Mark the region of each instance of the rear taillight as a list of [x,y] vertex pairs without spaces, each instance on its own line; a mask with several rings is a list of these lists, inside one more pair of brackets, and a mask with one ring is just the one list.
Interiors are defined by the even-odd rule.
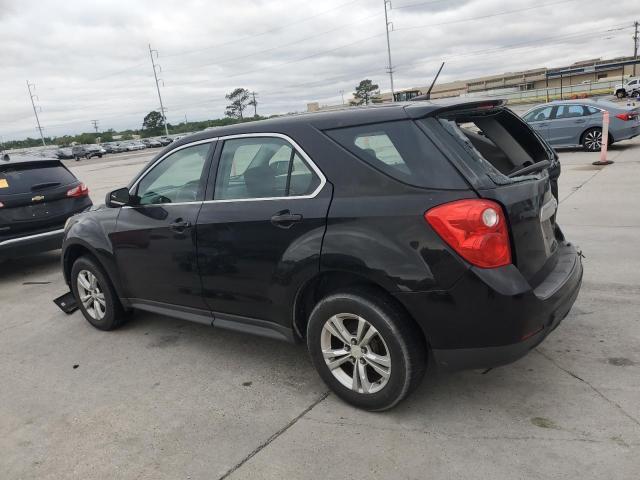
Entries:
[[3,208],[4,206],[4,205],[1,201],[0,203],[0,208]]
[[481,199],[466,199],[445,204],[432,208],[424,214],[425,219],[444,241],[469,263],[482,268],[494,268],[511,264],[511,252],[506,218],[500,205],[492,201]]
[[638,116],[636,114],[632,113],[620,113],[622,114],[617,114],[616,117],[617,118],[624,121],[629,121],[634,119]]
[[81,184],[67,191],[67,197],[71,197],[74,198],[87,196],[89,194],[89,190],[85,184],[81,182]]

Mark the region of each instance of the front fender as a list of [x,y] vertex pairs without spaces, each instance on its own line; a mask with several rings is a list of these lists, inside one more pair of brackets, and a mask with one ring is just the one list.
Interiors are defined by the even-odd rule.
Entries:
[[61,259],[65,282],[70,285],[70,274],[73,263],[78,257],[86,253],[90,254],[97,260],[107,273],[118,295],[121,299],[125,296],[121,290],[121,283],[114,252],[110,236],[115,230],[119,209],[105,209],[88,212],[80,215],[71,222],[66,231],[63,242]]

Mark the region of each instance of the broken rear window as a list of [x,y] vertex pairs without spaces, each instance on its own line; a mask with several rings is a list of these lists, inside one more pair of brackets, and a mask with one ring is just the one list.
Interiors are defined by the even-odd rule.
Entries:
[[[521,170],[543,161],[554,162],[554,154],[536,135],[525,123],[509,111],[504,109],[497,109],[487,112],[477,111],[451,112],[439,117],[438,121],[444,128],[469,154],[468,166],[478,174],[486,174],[497,184],[511,183],[514,178],[508,178]],[[539,170],[531,174],[540,174]]]

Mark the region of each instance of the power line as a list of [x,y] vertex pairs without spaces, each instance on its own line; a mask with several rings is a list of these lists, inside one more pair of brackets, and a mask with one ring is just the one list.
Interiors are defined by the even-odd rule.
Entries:
[[577,1],[579,0],[563,0],[555,2],[542,4],[514,10],[503,11],[485,15],[463,19],[444,22],[411,26],[398,29],[396,31],[402,31],[427,28],[428,27],[441,26],[478,20],[516,13],[542,8],[548,6],[552,6]]
[[[523,47],[528,44],[537,44],[551,40],[557,40],[567,38],[575,38],[583,36],[592,36],[596,34],[631,28],[634,25],[624,24],[617,24],[615,25],[610,25],[608,29],[597,32],[590,30],[583,33],[576,32],[576,33],[541,38],[500,47],[482,49],[450,56],[445,58],[448,62],[455,58],[461,58],[467,56],[481,55]],[[357,75],[372,75],[382,71],[380,68],[363,73],[351,73],[324,79],[301,83],[300,82],[279,87],[272,93],[280,93],[285,89],[295,89],[299,91],[300,87],[311,86],[318,84],[322,85],[343,79],[347,80],[351,79]],[[147,113],[146,111],[141,111],[128,114],[120,114],[109,116],[103,118],[125,118]],[[77,124],[81,124],[83,120],[80,119],[76,121],[66,122],[54,125],[48,125],[49,128],[60,127]],[[202,105],[202,100],[198,101],[179,105],[171,108],[182,108]],[[418,61],[402,64],[402,66],[414,66],[429,63],[429,60],[422,59]],[[619,25],[625,25],[621,29]],[[303,93],[307,96],[307,91]],[[364,41],[364,39],[357,42]],[[344,46],[337,48],[344,48]]]
[[38,115],[38,111],[34,102],[34,98],[38,98],[37,95],[33,94],[32,87],[35,91],[35,84],[31,84],[28,80],[26,82],[28,89],[30,100],[32,104],[33,109],[37,124],[37,129],[40,134],[43,146],[47,146],[46,145],[43,133],[43,129],[41,126]]
[[[239,76],[252,74],[266,70],[289,65],[330,53],[368,41],[386,34],[387,32],[373,35],[326,50],[319,51],[304,57],[262,67],[258,70],[248,70],[224,76],[217,77],[227,79]],[[554,2],[538,5],[521,9],[498,12],[492,14],[451,21],[428,24],[395,29],[394,31],[398,32],[421,28],[447,25],[472,21],[531,10],[548,6],[578,1],[579,0],[562,0]],[[184,82],[180,85],[191,85],[209,83],[209,79],[204,81]]]
[[163,121],[165,129],[166,136],[169,136],[167,123],[165,113],[165,109],[163,105],[159,84],[160,80],[157,75],[157,70],[159,67],[161,71],[160,65],[156,65],[154,58],[154,52],[157,58],[158,54],[158,50],[152,50],[149,43],[149,52],[153,70],[160,106],[160,111]]
[[343,29],[372,18],[381,16],[381,12],[376,14],[361,18],[339,26],[317,33],[313,35],[304,37],[272,47],[262,50],[256,51],[246,55],[229,57],[218,61],[195,65],[191,64],[178,69],[166,69],[165,72],[171,72],[189,69],[211,66],[219,66],[224,64],[237,62],[237,61],[266,53],[293,45],[298,45],[302,42],[323,36],[324,35]]
[[445,1],[449,2],[452,0],[430,0],[432,1],[422,2],[394,7],[395,10],[405,9],[418,7],[428,5],[445,2]]
[[296,21],[283,24],[256,34],[248,35],[237,39],[206,47],[163,55],[163,58],[178,56],[187,55],[225,46],[236,43],[242,42],[246,40],[266,35],[274,32],[283,30],[292,26],[300,24],[308,21],[336,10],[344,8],[352,4],[364,1],[362,0],[353,0],[338,6]]

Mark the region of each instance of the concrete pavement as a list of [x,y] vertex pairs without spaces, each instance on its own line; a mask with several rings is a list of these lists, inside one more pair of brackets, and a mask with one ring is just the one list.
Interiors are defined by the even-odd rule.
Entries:
[[[304,348],[149,314],[139,314],[120,330],[107,333],[93,329],[78,313],[66,317],[50,300],[64,291],[57,251],[0,265],[0,479],[195,479],[366,478],[619,479],[637,479],[640,463],[640,253],[637,244],[640,234],[640,141],[613,146],[610,157],[617,163],[606,167],[590,166],[597,155],[574,151],[562,152],[559,221],[567,237],[582,247],[586,257],[583,289],[571,314],[541,346],[517,363],[487,372],[473,371],[427,377],[418,391],[391,412],[376,414],[358,411],[329,394],[311,366]],[[89,185],[94,201],[101,203],[107,190],[126,184],[150,157],[131,157],[70,165],[76,174]]]

